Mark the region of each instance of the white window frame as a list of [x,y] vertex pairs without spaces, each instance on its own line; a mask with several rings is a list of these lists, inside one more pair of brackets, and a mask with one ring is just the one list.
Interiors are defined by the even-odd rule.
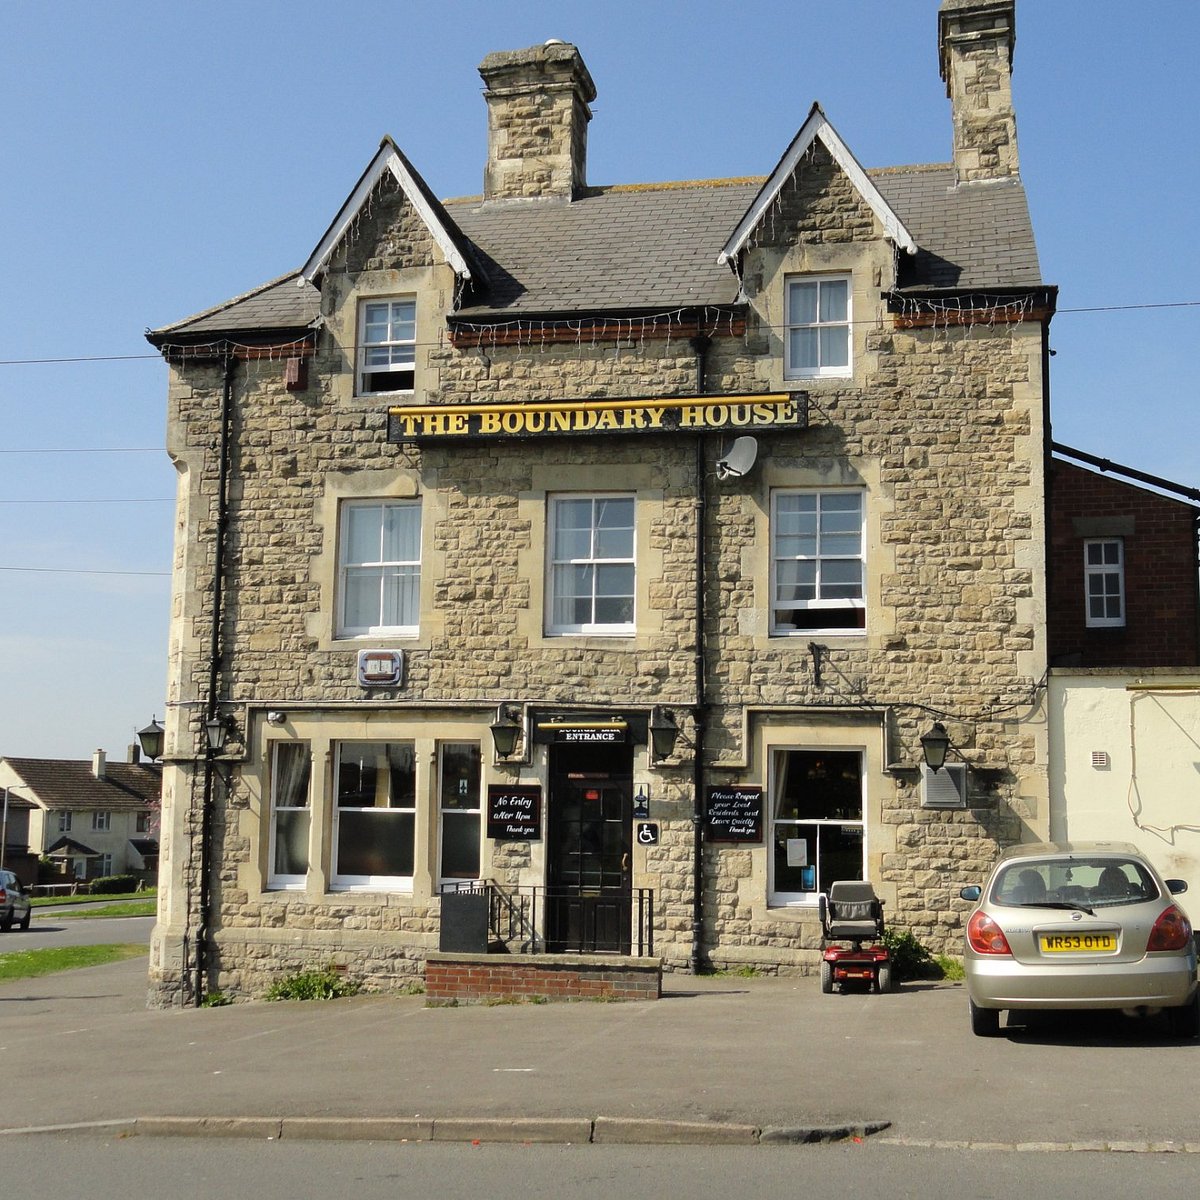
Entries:
[[150,833],[152,817],[149,810],[138,811],[135,817],[135,833]]
[[97,810],[92,813],[92,818],[91,829],[95,832],[111,832],[111,811]]
[[[820,877],[820,838],[823,830],[852,828],[862,830],[862,859],[859,878],[866,879],[868,856],[866,818],[867,806],[867,755],[864,747],[846,746],[774,745],[768,747],[769,777],[768,907],[817,907],[821,892],[828,892],[828,882]],[[780,770],[785,755],[796,753],[816,754],[857,755],[859,765],[860,817],[851,819],[807,818],[777,818],[779,791],[784,785]],[[818,841],[816,861],[810,864],[814,869],[814,889],[810,891],[784,891],[776,888],[775,848],[778,832],[802,827],[815,827]]]
[[[785,378],[847,378],[853,375],[853,280],[850,273],[788,276],[785,281],[785,320],[784,337],[785,359]],[[818,361],[816,365],[797,364],[793,360],[793,333],[799,330],[815,330],[818,344]],[[836,330],[843,331],[845,339],[845,363],[825,365],[820,361],[820,347],[822,331]],[[821,306],[823,286],[831,283],[844,283],[846,292],[845,313],[836,319],[822,319]],[[801,321],[793,317],[794,298],[801,290],[809,287],[816,288],[816,319],[812,321]]]
[[[268,886],[273,889],[294,890],[304,888],[310,862],[308,858],[308,846],[311,836],[313,775],[311,761],[311,747],[309,742],[276,739],[269,742],[270,784],[270,812],[268,842]],[[308,823],[305,831],[306,871],[302,873],[277,871],[278,831],[280,814],[293,817],[301,813],[308,815]],[[281,752],[286,746],[288,755],[304,756],[308,765],[302,804],[293,803],[280,804],[280,785],[284,778],[284,769],[280,764]],[[294,795],[286,798],[294,800]]]
[[[415,383],[416,303],[414,296],[398,297],[365,297],[359,300],[357,319],[356,395],[364,396],[413,393]],[[374,375],[400,375],[401,379],[390,381],[401,386],[373,386]],[[386,318],[380,319],[382,310],[386,310]]]
[[[343,501],[340,507],[339,523],[337,581],[337,636],[341,638],[387,637],[409,637],[418,635],[419,628],[421,589],[421,564],[423,532],[421,499],[380,499]],[[414,510],[417,524],[416,557],[409,559],[384,559],[384,536],[388,510]],[[372,573],[378,573],[379,599],[376,622],[363,625],[348,624],[347,609],[351,573],[356,571],[368,576]],[[379,510],[377,559],[349,560],[349,528],[352,514],[372,509]],[[411,620],[395,624],[384,623],[388,579],[394,579],[401,573],[415,575],[411,586],[414,592]]]
[[[866,490],[862,488],[778,488],[772,490],[770,513],[770,631],[773,636],[858,635],[865,633],[867,573],[866,542]],[[815,496],[817,522],[816,553],[812,555],[781,555],[778,546],[780,531],[779,501],[790,496]],[[838,535],[824,533],[820,527],[824,497],[857,495],[859,503],[858,551],[854,554],[839,552],[823,553],[822,539]],[[780,599],[780,563],[814,562],[817,596],[808,600]],[[845,586],[836,582],[824,583],[823,564],[851,561],[859,563],[861,596],[855,597],[825,597],[820,594],[824,587]],[[855,613],[855,624],[834,623],[824,626],[819,619],[821,612]],[[779,620],[779,614],[785,611],[816,614],[811,622],[794,626]]]
[[[482,865],[482,747],[478,741],[449,739],[437,743],[436,757],[438,776],[437,790],[439,817],[438,842],[438,883],[456,883],[479,878]],[[473,814],[476,825],[477,872],[472,876],[448,875],[445,871],[445,828],[447,816],[454,820],[469,818]],[[474,780],[459,779],[458,787],[466,786],[466,792],[459,791],[459,796],[473,803],[450,805],[446,804],[449,781],[446,774],[446,751],[451,748],[474,747],[476,754]],[[471,795],[472,781],[474,794]]]
[[113,857],[112,853],[104,853],[100,855],[98,863],[98,877],[102,878],[111,876],[113,872]]
[[72,813],[68,810],[60,810],[58,813],[57,826],[58,832],[64,833],[72,831]]
[[[637,610],[637,507],[636,494],[632,492],[558,493],[547,496],[546,630],[549,636],[578,635],[629,636],[635,634]],[[597,602],[604,597],[597,589],[598,569],[611,566],[628,567],[632,572],[630,620],[621,622],[595,621]],[[558,622],[555,617],[559,595],[559,580],[565,572],[581,567],[592,569],[591,620],[579,622]],[[597,553],[597,541],[600,528],[596,506],[612,500],[628,501],[633,508],[627,556]],[[592,504],[589,553],[583,556],[556,556],[560,506],[585,501]]]
[[[1083,549],[1085,622],[1087,628],[1120,628],[1126,625],[1126,600],[1124,539],[1120,537],[1085,538]],[[1108,601],[1115,598],[1120,612],[1115,615],[1093,613],[1092,600],[1102,600],[1104,609],[1108,608]],[[1090,561],[1092,548],[1097,548],[1100,552],[1101,561],[1096,563]],[[1107,561],[1107,549],[1115,549],[1115,561]],[[1115,581],[1115,592],[1107,590],[1105,581]],[[1102,592],[1094,593],[1092,589],[1095,582],[1099,582]]]
[[[417,827],[417,799],[421,794],[422,783],[416,744],[412,739],[399,738],[376,742],[356,738],[333,743],[334,756],[331,885],[334,890],[355,891],[388,891],[411,892],[413,888],[413,874],[344,873],[339,864],[342,821],[345,815],[355,813],[385,813],[396,821],[411,820],[412,837],[411,852],[414,873],[420,843]],[[341,773],[343,769],[343,752],[347,746],[361,747],[365,745],[374,747],[378,755],[374,767],[378,773],[381,758],[385,769],[388,748],[392,746],[407,748],[412,756],[413,794],[411,802],[403,805],[390,804],[390,779],[386,782],[388,805],[343,805],[339,803]]]

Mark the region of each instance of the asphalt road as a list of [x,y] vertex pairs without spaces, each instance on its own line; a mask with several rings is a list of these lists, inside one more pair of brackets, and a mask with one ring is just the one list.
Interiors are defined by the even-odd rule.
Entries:
[[0,953],[70,946],[116,943],[141,943],[148,946],[155,918],[151,916],[119,918],[62,918],[62,910],[35,909],[29,931],[14,930],[0,933]]
[[784,1197],[855,1200],[878,1197],[947,1200],[1024,1197],[1028,1200],[1124,1200],[1140,1196],[1185,1196],[1195,1192],[1196,1155],[1017,1153],[907,1149],[873,1142],[830,1146],[751,1148],[696,1146],[512,1146],[263,1141],[42,1136],[0,1138],[0,1179],[27,1181],[17,1191],[37,1190],[28,1181],[46,1180],[48,1165],[59,1182],[85,1181],[88,1200],[123,1200],[143,1194],[161,1200],[208,1200],[230,1194],[255,1196],[256,1200],[289,1200],[316,1195],[352,1195],[357,1200],[380,1200],[424,1196],[447,1200],[589,1200],[736,1197],[740,1200],[779,1200]]

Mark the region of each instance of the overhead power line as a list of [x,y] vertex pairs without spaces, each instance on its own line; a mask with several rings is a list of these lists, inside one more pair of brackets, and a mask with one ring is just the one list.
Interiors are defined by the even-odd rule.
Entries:
[[78,453],[82,454],[125,453],[164,453],[164,447],[71,447],[49,448],[6,448],[0,449],[0,454],[67,454]]
[[168,498],[111,498],[89,499],[0,499],[0,505],[30,504],[34,505],[67,504],[93,505],[102,504],[145,504],[174,503],[175,497]]
[[0,565],[0,571],[11,572],[95,575],[106,576],[128,576],[169,578],[171,573],[167,571],[140,571],[101,569],[27,567]]

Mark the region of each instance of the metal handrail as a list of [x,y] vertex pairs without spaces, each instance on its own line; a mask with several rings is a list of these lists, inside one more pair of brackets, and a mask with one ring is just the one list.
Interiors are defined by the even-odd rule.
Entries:
[[[490,878],[443,883],[440,892],[481,894],[487,897],[489,936],[507,949],[515,942],[520,943],[520,953],[536,954],[548,952],[544,925],[551,905],[558,901],[603,900],[625,900],[624,896],[607,896],[598,892],[593,898],[575,889],[530,885],[503,886]],[[635,888],[629,894],[629,948],[625,952],[638,957],[654,956],[654,891],[648,888]],[[597,948],[592,940],[581,937],[558,945],[567,953],[612,953],[616,951]]]

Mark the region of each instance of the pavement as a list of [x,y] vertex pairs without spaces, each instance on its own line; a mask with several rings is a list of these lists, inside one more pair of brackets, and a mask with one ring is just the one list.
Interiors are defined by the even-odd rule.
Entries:
[[893,994],[822,994],[816,978],[665,977],[663,999],[645,1002],[587,1002],[426,1008],[423,996],[367,995],[326,1002],[252,1002],[211,1009],[147,1010],[146,961],[135,960],[0,985],[0,1072],[22,1102],[3,1106],[0,1134],[86,1129],[98,1133],[480,1141],[759,1144],[867,1137],[912,1146],[1200,1152],[1193,1099],[1200,1044],[1170,1040],[1158,1022],[1077,1013],[989,1040],[970,1034],[965,993],[960,983],[909,983]]

